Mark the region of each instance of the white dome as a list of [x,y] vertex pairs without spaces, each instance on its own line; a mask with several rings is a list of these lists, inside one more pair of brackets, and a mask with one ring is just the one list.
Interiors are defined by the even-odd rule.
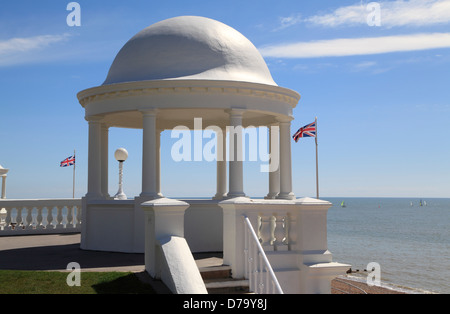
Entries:
[[156,80],[212,80],[250,82],[277,86],[273,79],[265,62],[258,50],[247,38],[234,29],[218,21],[202,17],[183,16],[162,21],[147,27],[128,41],[116,56],[103,85],[130,82]]

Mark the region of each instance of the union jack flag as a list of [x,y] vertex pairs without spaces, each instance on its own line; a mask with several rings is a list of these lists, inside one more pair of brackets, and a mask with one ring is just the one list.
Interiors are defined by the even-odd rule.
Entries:
[[72,156],[71,156],[67,158],[60,163],[60,167],[64,167],[71,166],[75,164],[75,155],[74,155]]
[[293,138],[297,143],[300,138],[309,137],[316,137],[316,122],[311,123],[301,128],[293,135]]

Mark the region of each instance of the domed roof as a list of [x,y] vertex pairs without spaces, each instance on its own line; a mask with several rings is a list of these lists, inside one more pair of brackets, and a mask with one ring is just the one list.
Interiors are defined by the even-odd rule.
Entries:
[[277,87],[263,58],[254,45],[244,36],[234,29],[220,22],[208,18],[191,16],[181,16],[161,21],[146,28],[137,34],[126,43],[117,55],[110,69],[107,77],[103,85],[128,82],[155,80],[209,80],[236,81],[265,84]]

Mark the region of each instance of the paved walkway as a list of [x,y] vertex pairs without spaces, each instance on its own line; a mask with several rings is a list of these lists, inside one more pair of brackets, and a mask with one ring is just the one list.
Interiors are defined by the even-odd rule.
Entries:
[[137,254],[117,253],[80,250],[80,234],[58,234],[56,235],[39,235],[0,237],[0,269],[19,270],[40,270],[59,271],[66,270],[67,265],[71,262],[76,262],[80,264],[82,271],[123,271],[140,272],[144,271],[144,254]]
[[[119,253],[95,251],[89,251],[80,249],[80,234],[57,234],[53,235],[36,235],[20,236],[0,237],[0,269],[19,270],[32,270],[61,271],[66,270],[67,266],[70,262],[76,262],[80,264],[82,271],[108,271],[143,272],[145,269],[145,263],[144,254]],[[215,254],[202,253],[198,254],[193,254],[199,268],[213,266],[220,266],[222,263],[221,254]]]

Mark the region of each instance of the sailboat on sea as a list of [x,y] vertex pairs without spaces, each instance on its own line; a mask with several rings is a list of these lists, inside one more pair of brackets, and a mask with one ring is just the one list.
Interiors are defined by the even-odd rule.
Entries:
[[342,201],[341,206],[341,207],[345,208],[346,207],[345,202],[346,201]]

